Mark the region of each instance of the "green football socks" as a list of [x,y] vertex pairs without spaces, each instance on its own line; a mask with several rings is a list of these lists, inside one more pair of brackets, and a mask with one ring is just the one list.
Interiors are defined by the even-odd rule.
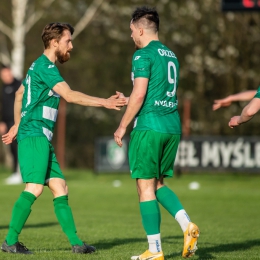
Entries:
[[174,217],[178,211],[183,209],[183,207],[181,203],[175,193],[170,189],[167,186],[163,186],[156,191],[156,197],[159,203]]
[[83,245],[83,242],[78,238],[76,229],[72,213],[70,206],[68,204],[68,197],[69,196],[66,195],[55,198],[53,201],[54,203],[54,208],[56,216],[61,226],[64,233],[66,234],[71,245]]
[[12,245],[18,242],[18,237],[31,212],[31,207],[35,200],[36,200],[36,196],[29,192],[23,191],[18,199],[14,205],[12,212],[11,222],[10,223],[8,233],[6,237],[6,241],[8,245]]
[[147,235],[150,235],[159,234],[160,232],[161,216],[159,206],[157,200],[152,200],[150,201],[140,202],[140,211],[141,213],[143,226],[145,230]]

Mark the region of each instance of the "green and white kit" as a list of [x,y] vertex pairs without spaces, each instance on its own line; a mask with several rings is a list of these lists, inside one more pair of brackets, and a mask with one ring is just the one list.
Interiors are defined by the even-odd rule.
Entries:
[[55,155],[54,150],[50,142],[52,139],[54,128],[58,112],[58,108],[60,100],[60,96],[54,92],[52,88],[58,83],[64,81],[60,74],[58,69],[55,64],[48,59],[43,53],[36,61],[32,63],[23,82],[24,89],[21,114],[21,121],[19,126],[17,138],[18,142],[18,152],[19,160],[23,182],[28,182],[32,183],[45,184],[48,179],[53,178],[60,178],[64,179]]
[[149,79],[147,91],[143,104],[136,116],[129,146],[129,161],[131,174],[132,178],[140,178],[147,179],[155,177],[159,179],[161,175],[169,176],[173,176],[173,165],[176,155],[181,133],[181,126],[180,117],[178,111],[178,106],[177,91],[179,79],[179,63],[175,54],[168,48],[159,41],[151,41],[147,46],[135,52],[132,61],[132,80],[140,77]]
[[55,93],[52,89],[57,83],[65,81],[60,74],[58,69],[54,63],[52,62],[43,54],[34,62],[32,64],[27,73],[26,77],[22,83],[25,88],[22,104],[21,121],[19,126],[18,137],[17,135],[18,142],[23,139],[30,136],[46,136],[49,141],[51,141],[56,120],[58,112],[58,108],[60,100],[60,96]]

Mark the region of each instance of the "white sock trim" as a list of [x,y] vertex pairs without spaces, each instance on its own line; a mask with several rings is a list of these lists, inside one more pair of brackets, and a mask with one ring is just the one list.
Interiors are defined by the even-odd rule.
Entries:
[[184,209],[180,210],[176,213],[175,218],[176,220],[179,224],[183,232],[185,232],[188,227],[189,222],[191,222],[191,221],[188,215]]
[[157,253],[162,251],[161,240],[160,232],[159,234],[149,235],[147,235],[147,237],[149,245],[149,251],[152,253]]

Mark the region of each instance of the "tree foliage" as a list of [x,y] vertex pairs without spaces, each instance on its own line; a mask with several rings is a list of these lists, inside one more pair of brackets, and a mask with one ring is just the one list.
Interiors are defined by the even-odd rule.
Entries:
[[[87,27],[73,41],[74,48],[69,62],[59,67],[62,75],[72,88],[94,96],[109,97],[117,90],[123,92],[127,95],[131,94],[132,84],[130,79],[131,65],[131,59],[134,52],[134,45],[130,36],[129,24],[132,12],[136,6],[147,5],[156,7],[161,19],[159,36],[161,41],[174,51],[180,62],[180,80],[178,92],[179,103],[181,118],[183,111],[183,104],[185,99],[191,99],[191,135],[229,135],[242,134],[247,135],[258,134],[258,125],[255,119],[249,123],[235,130],[228,129],[227,123],[230,117],[240,113],[245,103],[234,104],[229,108],[223,109],[213,112],[211,108],[214,99],[218,99],[230,94],[248,89],[256,89],[260,81],[259,67],[260,63],[260,18],[259,13],[222,12],[220,6],[220,0],[163,0],[159,1],[151,0],[144,1],[136,0],[121,1],[117,0],[111,0],[103,2]],[[96,137],[107,135],[112,137],[125,109],[119,112],[102,109],[69,105],[67,109],[66,156],[67,166],[88,167],[93,167],[94,159],[94,145]],[[25,41],[26,53],[24,74],[30,65],[42,52],[43,48],[40,35],[45,24],[55,21],[68,22],[75,26],[93,1],[87,0],[55,0],[38,22],[34,25],[26,36]],[[11,27],[10,10],[10,1],[5,0],[0,3],[0,15]],[[10,50],[10,41],[0,33],[0,42],[6,41]],[[31,1],[36,11],[41,5],[41,1]]]

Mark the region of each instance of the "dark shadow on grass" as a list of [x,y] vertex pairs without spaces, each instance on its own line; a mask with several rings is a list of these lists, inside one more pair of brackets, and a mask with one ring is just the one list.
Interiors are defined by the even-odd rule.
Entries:
[[[142,238],[116,238],[112,240],[106,239],[108,240],[102,240],[97,243],[93,244],[97,249],[109,249],[115,247],[113,246],[117,246],[130,243],[136,243],[141,242],[145,244],[147,241],[146,237]],[[168,237],[164,237],[163,240],[168,243],[170,241],[166,241],[169,239],[173,240],[174,239],[178,240],[183,238],[183,236],[170,236]]]
[[[243,242],[237,243],[219,244],[208,246],[208,244],[198,244],[199,249],[196,253],[196,257],[201,260],[217,259],[219,257],[211,255],[212,253],[216,254],[220,253],[229,252],[236,252],[248,250],[255,246],[260,246],[260,238],[255,240],[247,240]],[[104,250],[113,248],[115,246],[119,246],[124,244],[139,243],[147,243],[146,238],[126,238],[122,239],[116,238],[112,240],[102,240],[97,243],[93,244],[98,250]],[[173,253],[165,255],[165,259],[172,260],[177,258],[181,258],[181,250],[176,248],[176,251],[173,247]],[[169,243],[173,244],[173,241],[183,239],[183,236],[169,236],[163,238],[163,243]]]
[[[49,222],[47,223],[30,224],[26,224],[24,227],[24,229],[29,228],[40,228],[54,226],[59,225],[59,223],[57,222]],[[3,225],[5,226],[0,226],[0,230],[3,229],[7,229],[10,227],[7,225]]]
[[[236,252],[248,250],[253,247],[255,246],[259,246],[260,248],[260,239],[255,239],[257,240],[249,240],[242,242],[238,243],[220,244],[213,246],[208,247],[206,244],[205,246],[202,244],[198,244],[199,249],[196,253],[196,256],[201,260],[203,260],[216,259],[220,257],[214,256],[212,254],[214,251],[214,255],[215,254],[227,252]],[[165,258],[168,260],[174,259],[176,256],[180,256],[182,254],[180,253],[178,254],[174,253],[173,254],[165,255]]]

